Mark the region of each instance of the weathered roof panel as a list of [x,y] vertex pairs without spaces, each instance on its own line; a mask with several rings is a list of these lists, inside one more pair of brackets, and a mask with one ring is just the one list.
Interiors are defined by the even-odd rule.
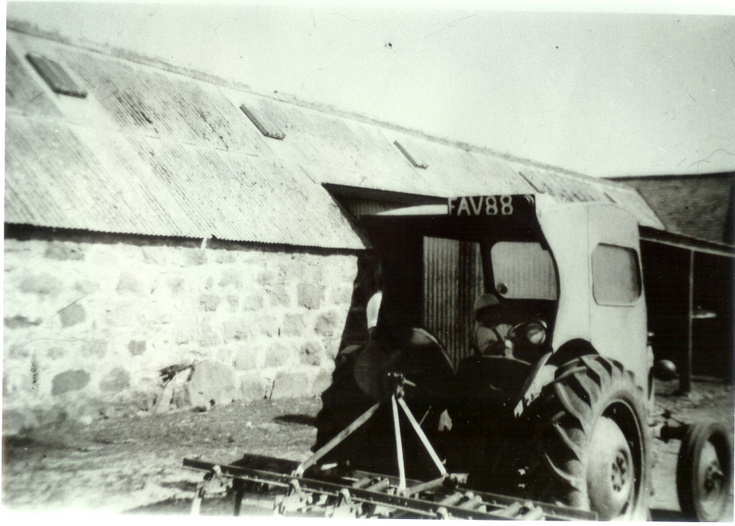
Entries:
[[[480,148],[458,145],[392,126],[252,93],[226,82],[205,81],[192,76],[47,39],[17,33],[8,38],[6,146],[6,222],[159,236],[210,237],[232,240],[351,249],[364,248],[363,242],[322,184],[328,183],[385,191],[444,197],[463,194],[544,192],[563,201],[613,199],[634,213],[644,225],[658,227],[662,225],[637,193],[618,184],[516,160]],[[20,57],[29,52],[40,52],[58,62],[90,93],[86,100],[54,95]],[[266,139],[240,108],[244,103],[285,133],[283,140]],[[415,167],[394,145],[396,140],[428,167]]]
[[[43,226],[86,229],[94,231],[197,238],[214,237],[221,239],[351,249],[365,247],[324,188],[298,180],[306,177],[262,158],[216,150],[195,149],[176,143],[168,143],[152,138],[131,138],[116,134],[95,135],[91,131],[8,113],[6,130],[6,177],[5,222]],[[291,212],[283,218],[284,210]]]

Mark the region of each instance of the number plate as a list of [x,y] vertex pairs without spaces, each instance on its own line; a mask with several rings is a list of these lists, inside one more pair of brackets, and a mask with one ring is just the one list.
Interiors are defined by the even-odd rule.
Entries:
[[535,199],[533,195],[525,194],[520,195],[469,196],[448,198],[448,212],[450,216],[511,216],[518,215],[527,216],[535,213]]

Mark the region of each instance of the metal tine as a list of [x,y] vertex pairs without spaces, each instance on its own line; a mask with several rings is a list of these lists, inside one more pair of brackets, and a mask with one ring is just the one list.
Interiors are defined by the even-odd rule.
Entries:
[[431,489],[435,488],[442,485],[447,477],[442,476],[436,479],[431,480],[426,482],[415,485],[406,489],[404,493],[405,496],[410,496]]
[[370,491],[378,492],[382,491],[387,488],[390,484],[390,480],[385,478],[380,480],[376,483],[371,485],[364,489]]
[[468,500],[463,503],[457,505],[458,508],[463,509],[471,510],[476,508],[484,504],[481,496],[475,495]]
[[488,513],[494,516],[505,518],[514,518],[521,509],[521,503],[515,502],[505,508],[501,508],[497,510],[489,511]]
[[445,506],[453,506],[461,500],[465,494],[457,492],[447,496],[440,500],[438,504]]
[[351,484],[352,489],[353,488],[357,488],[359,489],[364,488],[371,483],[373,479],[370,477],[365,477],[358,480]]
[[536,506],[532,506],[526,513],[518,517],[521,520],[529,521],[534,520],[538,520],[543,517],[544,513],[542,508]]

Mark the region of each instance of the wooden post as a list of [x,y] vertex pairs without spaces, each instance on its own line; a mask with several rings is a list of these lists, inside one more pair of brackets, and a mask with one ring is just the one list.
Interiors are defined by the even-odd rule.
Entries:
[[694,251],[690,250],[689,265],[688,298],[687,349],[683,373],[680,378],[680,392],[687,393],[691,392],[692,384],[692,368],[693,346],[693,331],[694,309]]

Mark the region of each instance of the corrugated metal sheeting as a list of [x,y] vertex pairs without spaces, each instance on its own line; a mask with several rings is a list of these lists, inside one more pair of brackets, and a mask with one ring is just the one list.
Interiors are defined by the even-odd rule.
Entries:
[[484,291],[481,258],[478,244],[453,240],[436,238],[425,238],[423,246],[424,269],[423,292],[423,325],[442,342],[452,358],[457,363],[472,353],[472,338],[474,326],[473,302]]
[[[286,131],[288,138],[280,144],[273,145],[273,149],[285,157],[304,159],[305,170],[317,181],[364,188],[445,197],[460,195],[517,193],[545,193],[565,202],[578,201],[597,201],[617,203],[636,216],[643,225],[660,228],[660,221],[635,191],[624,185],[510,160],[475,149],[464,148],[358,120],[349,120],[307,108],[263,98],[254,102],[260,111]],[[425,169],[414,167],[393,143],[397,141],[426,165]]]
[[[563,200],[614,200],[634,213],[645,226],[660,227],[660,223],[637,193],[624,186],[515,162],[479,149],[464,148],[385,125],[234,90],[230,84],[217,85],[172,72],[42,38],[10,31],[7,44],[6,109],[6,222],[110,232],[202,238],[212,236],[223,239],[346,249],[362,249],[365,245],[321,183],[442,197],[471,194],[547,192]],[[35,51],[61,65],[89,94],[84,100],[54,94],[23,57]],[[240,108],[244,103],[284,132],[283,140],[266,139]],[[428,167],[416,168],[396,146],[395,141]]]
[[[296,164],[288,164],[271,153],[260,134],[244,114],[210,86],[201,87],[196,82],[84,52],[67,50],[55,56],[88,82],[95,99],[89,101],[91,111],[101,105],[108,120],[105,127],[72,119],[47,118],[25,111],[34,105],[24,100],[10,99],[6,122],[6,177],[5,222],[44,226],[85,229],[93,231],[196,238],[215,237],[220,239],[345,249],[364,249],[364,244],[327,191],[311,180]],[[35,73],[17,59],[9,64],[8,90],[30,89],[24,81]],[[50,96],[37,85],[34,89],[44,97]]]

